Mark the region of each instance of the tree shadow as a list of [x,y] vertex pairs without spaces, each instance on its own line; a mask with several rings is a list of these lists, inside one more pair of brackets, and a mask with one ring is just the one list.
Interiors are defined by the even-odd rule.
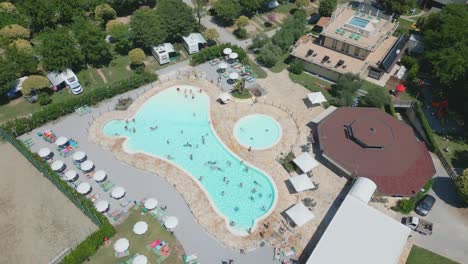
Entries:
[[453,156],[452,161],[452,165],[456,168],[466,168],[468,164],[468,151],[464,150],[455,150]]
[[456,187],[452,179],[448,177],[435,177],[432,188],[437,197],[444,202],[453,207],[458,208],[467,208],[468,206],[460,197],[457,192]]

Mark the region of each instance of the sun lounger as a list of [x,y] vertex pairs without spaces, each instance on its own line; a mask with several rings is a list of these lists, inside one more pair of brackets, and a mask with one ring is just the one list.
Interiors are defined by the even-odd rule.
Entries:
[[131,200],[129,199],[124,199],[120,201],[120,204],[122,207],[126,207],[129,203],[130,205]]
[[115,186],[115,184],[113,182],[109,181],[108,185],[103,188],[104,192],[107,192]]

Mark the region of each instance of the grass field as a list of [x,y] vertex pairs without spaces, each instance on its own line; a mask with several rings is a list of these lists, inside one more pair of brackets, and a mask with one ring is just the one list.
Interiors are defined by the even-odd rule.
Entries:
[[445,257],[439,255],[423,248],[413,245],[409,256],[406,262],[406,264],[457,264],[457,262],[451,260]]
[[287,53],[282,54],[279,58],[277,63],[272,67],[269,69],[273,72],[278,73],[286,69],[288,66],[289,52],[285,52]]
[[[137,206],[136,209],[131,209],[128,217],[125,222],[117,226],[116,227],[117,234],[113,237],[109,246],[102,246],[95,255],[91,257],[91,263],[120,263],[126,261],[136,254],[145,255],[148,259],[148,263],[159,263],[156,254],[147,250],[145,246],[156,240],[164,240],[169,246],[171,251],[171,255],[163,261],[164,264],[170,264],[183,263],[182,258],[184,254],[183,248],[180,245],[174,236],[167,231],[161,224],[148,214],[141,215],[141,210]],[[130,256],[119,259],[117,259],[114,255],[113,243],[120,238],[126,238],[129,240],[130,244],[129,250]],[[145,221],[149,227],[147,232],[142,235],[137,235],[132,232],[133,226],[137,221]]]
[[330,83],[315,77],[307,73],[304,72],[298,75],[289,72],[289,76],[292,81],[297,83],[303,86],[312,92],[320,92],[324,95],[327,100],[333,100],[333,98],[325,87],[329,87],[331,85]]
[[[452,167],[457,168],[468,168],[468,138],[463,135],[441,135],[434,133],[435,138],[440,149],[444,156],[451,165]],[[443,151],[448,147],[449,151]]]
[[248,64],[250,68],[257,76],[257,78],[266,78],[267,76],[267,74],[257,63],[253,62],[249,57],[248,60]]

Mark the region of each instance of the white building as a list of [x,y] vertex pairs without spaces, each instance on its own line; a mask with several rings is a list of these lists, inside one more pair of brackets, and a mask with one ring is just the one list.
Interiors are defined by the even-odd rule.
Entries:
[[66,69],[65,71],[57,72],[51,72],[47,74],[47,77],[52,84],[55,89],[61,88],[66,86],[70,89],[73,94],[79,94],[83,92],[83,90],[76,75],[75,74],[71,69]]
[[159,63],[161,65],[171,62],[171,58],[176,56],[176,52],[174,46],[170,43],[164,43],[157,46],[155,46],[151,47],[151,51],[153,55]]
[[399,222],[375,209],[371,207],[367,204],[375,190],[376,186],[372,181],[366,178],[358,178],[354,186],[346,197],[317,244],[306,263],[308,264],[323,263],[373,264],[395,264],[399,262],[400,256],[406,244],[411,230]]
[[188,36],[183,38],[183,42],[184,46],[190,55],[198,52],[205,47],[206,47],[207,43],[203,36],[199,33],[192,33]]

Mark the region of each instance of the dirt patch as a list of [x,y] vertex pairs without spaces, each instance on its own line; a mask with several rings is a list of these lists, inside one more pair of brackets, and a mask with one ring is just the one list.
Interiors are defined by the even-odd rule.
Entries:
[[0,175],[0,209],[0,234],[2,238],[0,242],[1,253],[0,258],[0,263],[47,263],[65,249],[74,247],[98,228],[58,190],[48,179],[44,177],[10,144],[2,142],[0,146],[0,167],[2,171]]

